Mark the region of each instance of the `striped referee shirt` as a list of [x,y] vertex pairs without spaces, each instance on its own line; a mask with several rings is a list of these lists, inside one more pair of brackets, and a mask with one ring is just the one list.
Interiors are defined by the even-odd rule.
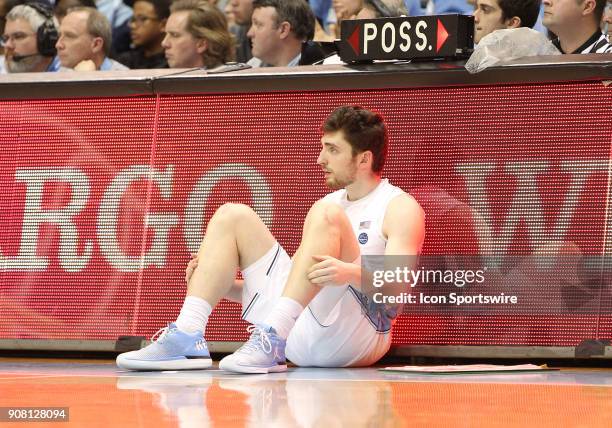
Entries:
[[[575,54],[580,54],[603,53],[612,53],[612,45],[611,45],[607,35],[603,33],[598,29],[585,43],[573,52],[570,53]],[[553,40],[553,44],[563,53],[567,53],[562,50],[559,39]]]

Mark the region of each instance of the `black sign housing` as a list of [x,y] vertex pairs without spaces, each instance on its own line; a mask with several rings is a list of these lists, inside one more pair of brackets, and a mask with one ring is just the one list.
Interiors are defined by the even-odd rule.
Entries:
[[339,47],[339,55],[344,62],[357,62],[377,60],[404,60],[418,58],[445,58],[454,59],[467,57],[473,52],[474,16],[454,14],[447,15],[419,16],[354,20],[345,20],[341,22],[341,39],[338,43]]

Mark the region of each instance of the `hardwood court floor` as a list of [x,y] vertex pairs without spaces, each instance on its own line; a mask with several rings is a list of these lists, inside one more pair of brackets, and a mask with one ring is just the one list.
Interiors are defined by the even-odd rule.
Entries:
[[283,374],[261,375],[236,375],[217,370],[181,372],[120,372],[111,360],[67,360],[0,358],[0,407],[69,407],[69,422],[49,423],[32,423],[0,422],[1,427],[134,427],[153,428],[176,427],[446,427],[605,427],[612,428],[612,369],[564,369],[558,372],[506,375],[467,375],[448,377],[386,374],[373,369],[293,369]]

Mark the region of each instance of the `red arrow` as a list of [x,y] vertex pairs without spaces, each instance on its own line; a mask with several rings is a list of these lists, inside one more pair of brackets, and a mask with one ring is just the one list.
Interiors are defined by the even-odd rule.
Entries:
[[437,21],[437,45],[436,52],[439,52],[440,49],[448,38],[448,33],[446,29],[440,20],[439,18]]
[[360,54],[359,43],[359,35],[361,31],[361,24],[357,24],[353,32],[348,39],[348,41],[357,56],[361,55]]

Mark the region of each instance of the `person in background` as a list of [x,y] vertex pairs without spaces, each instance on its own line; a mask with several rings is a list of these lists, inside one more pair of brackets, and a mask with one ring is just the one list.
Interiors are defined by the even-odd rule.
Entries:
[[213,68],[233,60],[234,56],[234,46],[232,37],[227,28],[227,24],[224,14],[218,9],[205,0],[178,0],[173,3],[170,8],[171,13],[166,23],[166,35],[162,43],[168,63],[170,68]]
[[331,26],[335,34],[335,38],[339,38],[341,33],[341,21],[349,19],[355,19],[357,15],[363,6],[363,0],[333,0],[332,7],[336,20],[335,24]]
[[134,14],[130,19],[130,27],[132,43],[134,48],[120,54],[115,57],[117,61],[132,69],[148,69],[167,68],[168,64],[166,60],[162,43],[165,36],[165,28],[166,22],[170,14],[170,0],[138,0],[134,2]]
[[612,1],[608,0],[604,13],[602,17],[602,32],[608,35],[608,39],[612,41]]
[[407,14],[404,1],[402,0],[363,0],[363,6],[355,18],[360,19],[371,19],[385,17],[398,17]]
[[58,21],[54,18],[51,6],[45,3],[29,3],[15,6],[6,14],[6,21],[1,41],[5,51],[4,66],[7,73],[38,72],[54,72],[59,70],[60,66],[55,45],[58,38]]
[[132,8],[125,4],[124,0],[95,0],[97,9],[108,19],[112,29],[112,35],[113,45],[110,51],[116,54],[129,50],[131,41],[130,37],[129,20],[133,14]]
[[94,8],[80,7],[70,10],[61,22],[59,38],[56,44],[57,51],[63,68],[78,71],[92,71],[127,70],[125,66],[109,58],[112,41],[112,30],[109,22],[103,14]]
[[524,27],[532,28],[537,20],[540,9],[541,0],[476,0],[477,7],[474,12],[474,42],[479,43],[482,38],[491,33],[497,30]]
[[238,62],[245,63],[249,61],[252,57],[251,46],[251,42],[247,35],[248,31],[251,26],[251,22],[253,11],[253,0],[230,0],[228,3],[228,12],[233,16],[234,25],[230,25],[230,31],[234,36],[236,40],[236,59]]
[[552,42],[562,53],[575,54],[606,53],[612,52],[612,48],[607,35],[602,33],[600,25],[607,0],[543,0],[544,8],[544,15],[543,22],[547,29],[558,37]]
[[302,49],[302,43],[313,39],[315,28],[315,16],[306,0],[256,0],[252,3],[254,8],[251,27],[246,35],[252,40],[252,51],[254,58],[248,63],[254,67],[263,66],[278,66],[289,67],[299,65]]

